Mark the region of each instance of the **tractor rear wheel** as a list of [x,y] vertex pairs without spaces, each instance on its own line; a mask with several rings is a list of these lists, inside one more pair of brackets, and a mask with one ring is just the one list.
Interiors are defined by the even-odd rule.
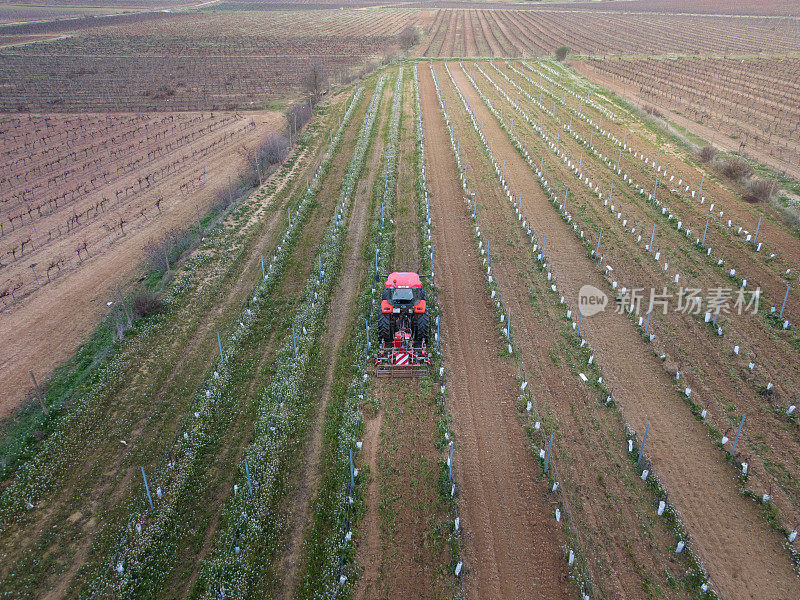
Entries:
[[417,318],[416,329],[416,340],[418,341],[427,340],[429,336],[429,319],[427,309],[425,313],[419,314]]
[[378,316],[378,333],[379,339],[388,342],[392,342],[391,330],[390,315],[387,313],[380,313]]

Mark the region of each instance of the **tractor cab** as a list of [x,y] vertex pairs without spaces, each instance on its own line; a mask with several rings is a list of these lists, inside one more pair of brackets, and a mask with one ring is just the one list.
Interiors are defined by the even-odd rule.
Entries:
[[376,359],[376,372],[379,377],[394,376],[414,376],[420,374],[430,362],[426,348],[429,332],[429,324],[425,290],[418,274],[409,272],[394,272],[389,275],[385,281],[378,321],[378,332],[381,343]]
[[426,312],[425,290],[422,285],[419,275],[415,273],[395,272],[387,278],[382,296],[381,314],[407,315],[422,314]]

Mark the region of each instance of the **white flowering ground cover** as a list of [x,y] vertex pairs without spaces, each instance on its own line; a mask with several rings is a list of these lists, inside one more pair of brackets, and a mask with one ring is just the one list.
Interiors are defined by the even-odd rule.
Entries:
[[200,582],[204,597],[244,598],[274,587],[272,563],[281,553],[280,541],[285,531],[285,516],[280,509],[293,453],[297,451],[311,412],[307,397],[313,387],[315,370],[318,366],[323,321],[333,289],[337,281],[347,237],[347,221],[351,206],[353,191],[363,168],[383,92],[384,78],[380,77],[377,81],[341,190],[336,212],[323,237],[317,257],[318,269],[314,271],[301,295],[301,303],[290,324],[296,336],[289,336],[276,354],[276,375],[261,394],[254,429],[254,440],[246,450],[233,493],[226,502],[221,523],[214,540],[215,549],[211,558],[203,564]]
[[[183,339],[198,328],[203,317],[236,275],[236,269],[243,263],[254,235],[254,224],[270,209],[264,199],[274,183],[270,183],[235,208],[226,222],[208,232],[198,252],[188,260],[179,275],[164,291],[165,310],[155,316],[142,319],[104,362],[99,363],[88,386],[76,391],[75,404],[28,462],[19,468],[14,479],[0,497],[0,531],[24,527],[40,518],[39,503],[48,501],[48,494],[54,490],[97,450],[92,440],[117,445],[128,443],[130,430],[138,420],[139,413],[148,410],[148,402],[165,382],[175,362],[170,355],[181,356],[163,340]],[[71,536],[68,527],[57,527],[41,536],[41,540],[25,550],[4,579],[4,587],[17,590],[36,589],[48,567],[40,558],[60,535]],[[200,407],[197,398],[181,420],[178,435],[163,437],[168,447],[185,443],[181,433],[206,426],[205,418],[193,417]],[[128,460],[147,464],[154,458],[163,465],[168,451],[155,440],[132,448]],[[222,315],[232,321],[230,333],[221,335],[227,357],[244,335],[244,322],[253,320],[254,310],[252,315]],[[299,153],[315,138],[328,137],[316,124],[309,127],[300,145],[277,176],[281,177],[291,169]],[[132,395],[139,404],[121,403],[125,410],[112,413],[112,421],[104,407],[117,394]],[[97,489],[97,478],[94,485],[80,490],[80,494],[67,500],[81,507]],[[177,380],[176,385],[188,398],[195,393],[197,382]],[[270,267],[271,276],[266,283],[271,285],[282,266],[285,250]],[[141,506],[143,497],[131,505],[126,501],[111,507],[122,519],[129,506]],[[114,516],[106,512],[97,538],[106,540],[115,534],[102,526]],[[225,371],[206,362],[191,366],[194,372]],[[292,209],[297,211],[304,202],[290,200]],[[83,569],[80,576],[94,578],[90,570]],[[154,498],[161,481],[151,486]],[[146,370],[141,368],[143,356],[148,357]],[[137,479],[134,487],[138,490],[142,481]],[[328,110],[324,104],[319,112]]]
[[[276,285],[284,275],[291,253],[308,217],[332,157],[332,151],[314,175],[293,212],[293,218],[282,235],[273,256],[265,262],[264,276],[252,292],[223,348],[224,360],[217,363],[198,391],[194,401],[185,416],[173,446],[164,455],[157,471],[149,476],[149,484],[154,504],[153,509],[141,498],[118,542],[117,550],[104,572],[98,574],[94,590],[120,597],[135,597],[161,583],[174,563],[174,538],[181,523],[177,519],[185,516],[186,508],[180,506],[201,474],[202,458],[209,444],[219,441],[235,415],[231,411],[240,410],[235,401],[241,392],[236,385],[242,381],[246,383],[256,375],[249,369],[243,369],[254,349],[248,340],[254,341],[256,347],[267,331],[265,320],[273,316],[274,307],[271,300]],[[358,90],[350,103],[333,141],[333,151],[337,148],[343,133],[361,96]],[[206,507],[195,507],[202,513]]]
[[401,65],[395,82],[391,111],[387,124],[389,129],[382,168],[374,183],[370,200],[370,233],[362,253],[370,266],[361,284],[356,323],[351,324],[351,337],[338,358],[342,378],[349,377],[349,382],[335,391],[326,411],[324,430],[323,481],[313,506],[314,520],[306,545],[303,577],[296,598],[347,598],[355,581],[354,544],[352,533],[357,515],[362,513],[363,497],[360,475],[354,475],[354,488],[350,486],[350,452],[353,451],[354,469],[358,467],[359,454],[356,444],[364,427],[359,406],[370,401],[371,383],[368,375],[370,350],[378,345],[377,328],[373,315],[380,300],[381,286],[374,282],[374,259],[377,248],[377,267],[380,274],[390,269],[393,244],[393,221],[396,186],[398,141],[402,112],[402,90],[404,69]]

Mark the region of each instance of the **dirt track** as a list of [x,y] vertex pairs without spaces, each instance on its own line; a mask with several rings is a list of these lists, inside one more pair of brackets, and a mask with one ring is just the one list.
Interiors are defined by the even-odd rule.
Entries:
[[[702,425],[690,413],[658,361],[626,318],[610,310],[585,321],[582,333],[596,351],[599,364],[627,421],[640,436],[649,423],[648,456],[691,536],[691,542],[710,573],[712,581],[724,598],[757,600],[773,597],[786,599],[800,597],[800,586],[779,535],[769,528],[754,503],[738,493],[733,470],[712,445]],[[529,191],[522,211],[539,237],[547,235],[547,259],[571,309],[577,313],[578,288],[587,283],[604,290],[605,284],[569,228],[561,219],[540,190],[535,175],[512,146],[507,136],[456,64],[450,64],[456,82],[478,118],[483,121],[485,136],[493,138],[495,158],[506,163],[506,175],[511,188]]]
[[449,394],[456,438],[455,469],[461,492],[460,504],[466,539],[465,585],[469,597],[484,599],[525,597],[572,598],[575,592],[568,580],[567,563],[561,548],[564,540],[550,512],[547,484],[539,478],[541,472],[528,447],[515,410],[516,381],[512,375],[513,367],[498,356],[502,349],[484,286],[479,260],[473,246],[471,227],[463,207],[463,197],[429,68],[419,68],[429,178],[432,194],[432,213],[435,254],[434,264],[441,292],[439,297],[444,316],[443,331],[444,356],[451,373]]

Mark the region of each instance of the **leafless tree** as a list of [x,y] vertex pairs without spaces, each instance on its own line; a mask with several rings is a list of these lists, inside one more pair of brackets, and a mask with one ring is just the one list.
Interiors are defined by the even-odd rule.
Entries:
[[419,34],[415,26],[409,25],[400,32],[399,39],[401,47],[406,52],[419,43]]
[[327,85],[327,76],[322,62],[317,61],[310,64],[308,70],[303,79],[303,83],[306,90],[309,94],[311,98],[312,104],[316,104]]

